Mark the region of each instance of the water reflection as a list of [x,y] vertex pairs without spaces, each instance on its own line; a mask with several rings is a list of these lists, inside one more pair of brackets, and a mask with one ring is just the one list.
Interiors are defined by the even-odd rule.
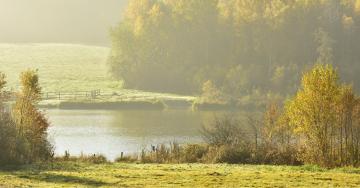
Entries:
[[212,118],[215,112],[195,112],[183,110],[155,111],[117,111],[95,110],[46,110],[52,126],[49,130],[50,140],[52,140],[56,148],[56,154],[60,155],[64,154],[65,150],[69,150],[71,154],[78,155],[82,152],[87,154],[94,153],[101,153],[112,160],[122,152],[129,153],[139,152],[144,147],[161,143],[168,143],[171,141],[176,141],[180,143],[194,143],[201,142],[200,129],[202,124]]

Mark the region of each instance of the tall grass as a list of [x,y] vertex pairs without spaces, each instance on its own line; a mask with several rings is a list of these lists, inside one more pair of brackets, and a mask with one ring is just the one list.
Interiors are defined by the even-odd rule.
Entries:
[[72,155],[68,152],[70,151],[65,151],[64,156],[58,156],[54,158],[54,161],[59,162],[83,162],[87,163],[100,164],[109,162],[105,156],[101,154],[85,154],[81,153],[80,156],[70,156]]
[[175,142],[171,142],[170,144],[160,144],[156,146],[153,146],[151,150],[142,149],[138,155],[129,155],[120,157],[115,160],[117,162],[129,162],[150,163],[195,163],[202,162],[203,157],[206,153],[208,151],[208,147],[206,145],[196,144],[191,144],[181,145]]

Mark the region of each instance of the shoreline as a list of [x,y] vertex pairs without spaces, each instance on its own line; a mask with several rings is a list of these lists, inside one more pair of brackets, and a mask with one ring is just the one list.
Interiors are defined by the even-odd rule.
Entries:
[[37,105],[39,108],[48,109],[75,110],[161,110],[172,109],[181,110],[204,111],[232,111],[245,110],[240,107],[241,106],[222,104],[206,104],[208,103],[200,104],[197,103],[193,100],[127,100],[121,101],[91,100],[87,100],[69,101],[59,100],[45,101],[47,100],[41,102]]

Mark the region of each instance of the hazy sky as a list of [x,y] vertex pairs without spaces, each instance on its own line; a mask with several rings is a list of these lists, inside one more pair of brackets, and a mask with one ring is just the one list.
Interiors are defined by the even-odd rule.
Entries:
[[109,40],[108,35],[109,27],[119,22],[128,0],[0,0],[0,43],[10,43],[14,42],[21,43],[40,43],[44,42],[57,43],[77,43],[97,45],[109,45]]

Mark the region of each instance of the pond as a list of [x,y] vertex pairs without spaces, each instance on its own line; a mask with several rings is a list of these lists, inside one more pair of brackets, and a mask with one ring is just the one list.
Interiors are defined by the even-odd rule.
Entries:
[[113,160],[123,152],[126,154],[131,154],[139,152],[143,149],[148,149],[151,145],[155,145],[163,143],[167,144],[173,141],[180,143],[197,143],[202,142],[201,134],[200,132],[202,125],[209,122],[217,112],[195,112],[186,110],[146,111],[120,111],[98,110],[59,110],[53,109],[45,111],[51,123],[49,131],[49,139],[55,146],[55,155],[63,155],[66,150],[72,155],[89,154],[104,154],[109,160]]

